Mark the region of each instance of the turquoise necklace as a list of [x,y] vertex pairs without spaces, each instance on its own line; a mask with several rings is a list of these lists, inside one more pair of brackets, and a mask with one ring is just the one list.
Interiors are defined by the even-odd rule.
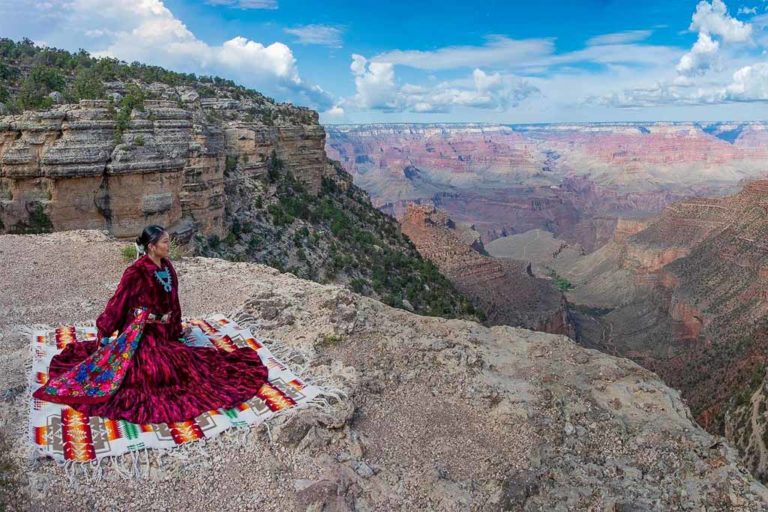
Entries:
[[172,281],[170,273],[167,267],[161,270],[157,270],[153,273],[157,279],[163,287],[166,292],[172,292]]

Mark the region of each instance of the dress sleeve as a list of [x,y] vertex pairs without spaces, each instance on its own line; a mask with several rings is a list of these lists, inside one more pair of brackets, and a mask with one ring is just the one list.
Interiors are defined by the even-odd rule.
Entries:
[[129,266],[124,272],[115,292],[108,302],[104,310],[95,322],[98,330],[97,339],[111,336],[113,332],[123,326],[128,313],[128,309],[133,306],[131,299],[135,294],[137,289],[139,276],[138,271],[134,266]]
[[178,290],[179,286],[178,279],[175,269],[169,260],[168,265],[172,278],[172,298],[171,313],[169,321],[171,326],[173,339],[180,339],[183,335],[183,330],[181,320],[181,311]]

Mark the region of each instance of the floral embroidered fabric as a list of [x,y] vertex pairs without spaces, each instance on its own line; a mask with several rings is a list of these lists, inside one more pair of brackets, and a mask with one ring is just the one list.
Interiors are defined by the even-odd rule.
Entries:
[[130,366],[134,354],[138,347],[149,313],[148,309],[139,307],[133,310],[134,318],[128,328],[123,331],[115,341],[99,348],[91,355],[80,363],[61,375],[50,379],[36,394],[36,398],[50,401],[56,397],[77,397],[82,402],[95,403],[107,400],[115,393],[120,386]]

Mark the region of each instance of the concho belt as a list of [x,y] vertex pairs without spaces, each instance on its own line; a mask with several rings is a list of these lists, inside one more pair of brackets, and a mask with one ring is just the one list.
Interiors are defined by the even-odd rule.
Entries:
[[[163,314],[155,313],[149,313],[147,317],[147,323],[160,323],[164,324],[169,323],[170,319],[171,312]],[[141,308],[134,308],[134,312],[137,317],[141,310]]]

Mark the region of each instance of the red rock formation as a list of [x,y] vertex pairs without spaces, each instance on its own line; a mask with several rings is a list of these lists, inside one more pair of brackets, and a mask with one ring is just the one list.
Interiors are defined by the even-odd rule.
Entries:
[[[671,203],[692,196],[713,196],[735,192],[741,178],[765,176],[768,155],[763,124],[703,127],[691,123],[641,125],[622,124],[526,126],[458,125],[375,125],[328,127],[327,152],[353,175],[357,184],[369,192],[375,205],[398,216],[409,202],[431,201],[455,219],[475,224],[486,242],[502,236],[539,228],[553,231],[559,238],[578,243],[590,251],[610,241],[618,218],[653,216]],[[741,134],[732,144],[726,135],[734,130]],[[407,168],[419,169],[418,176],[403,171]]]
[[634,270],[635,282],[645,290],[631,303],[618,306],[613,312],[600,318],[601,328],[613,333],[610,342],[603,345],[615,348],[617,354],[631,357],[656,371],[669,383],[683,392],[702,423],[715,429],[727,404],[748,382],[756,365],[768,362],[768,337],[757,331],[768,314],[768,199],[768,180],[749,182],[738,194],[724,198],[687,200],[672,205],[642,231],[623,239],[623,268]]
[[476,248],[474,237],[465,236],[457,230],[455,223],[444,213],[429,205],[409,207],[401,222],[403,231],[414,243],[422,256],[434,262],[443,274],[451,280],[458,290],[470,299],[475,307],[486,313],[486,323],[493,325],[505,324],[560,334],[575,335],[568,316],[567,304],[562,294],[556,290],[550,281],[533,277],[529,274],[526,263],[510,260],[501,260],[480,254]]

